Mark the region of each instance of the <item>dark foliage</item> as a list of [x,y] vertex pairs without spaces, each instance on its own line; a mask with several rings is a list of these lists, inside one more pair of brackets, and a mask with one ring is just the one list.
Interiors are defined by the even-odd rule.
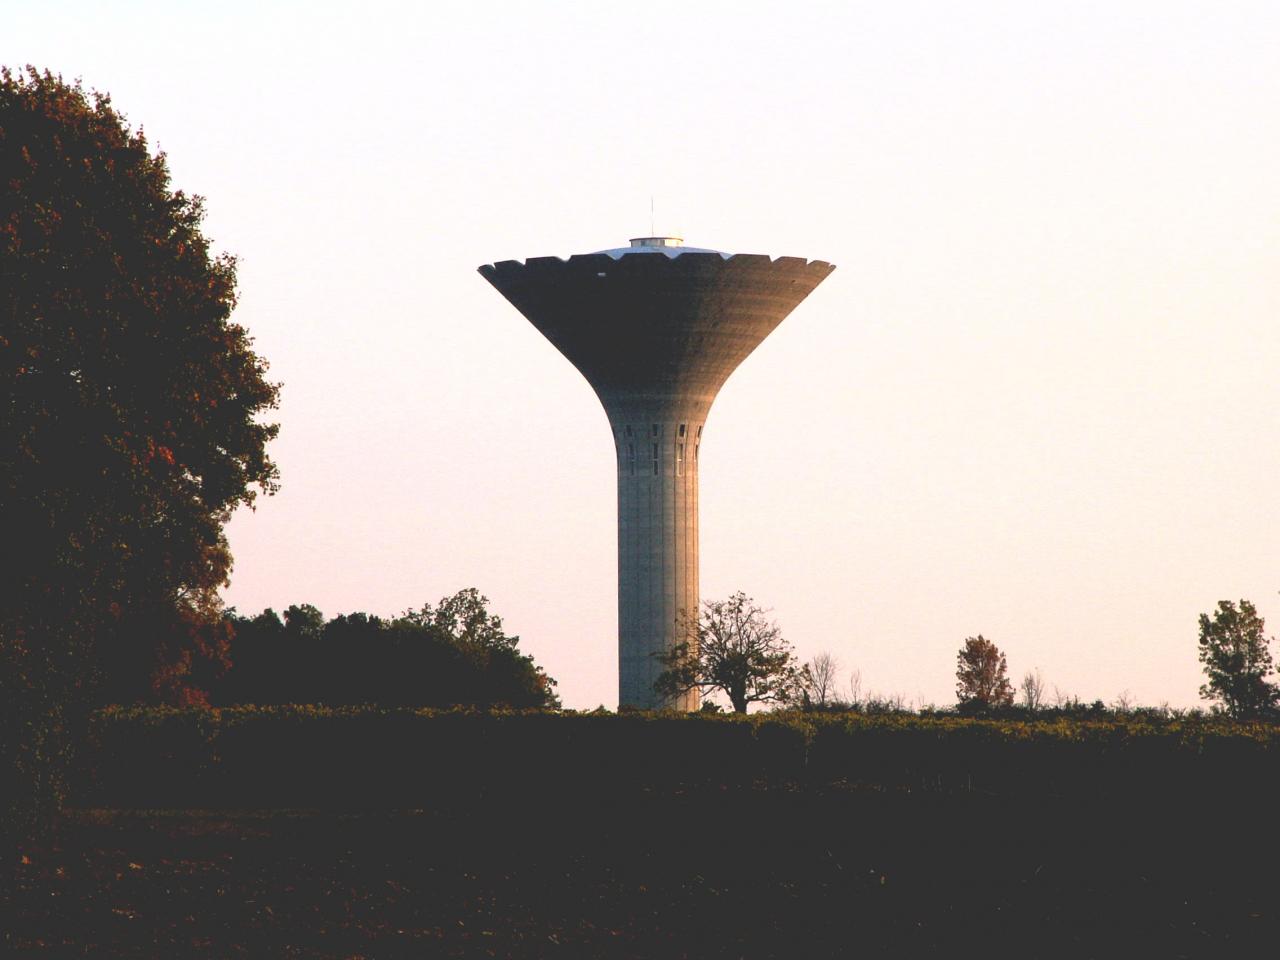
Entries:
[[270,608],[253,617],[229,615],[235,638],[232,647],[234,667],[210,687],[215,704],[313,704],[331,705],[379,704],[383,706],[438,707],[455,705],[542,708],[559,706],[554,681],[518,648],[519,638],[505,634],[501,619],[488,611],[486,598],[469,588],[432,606],[428,604],[391,621],[357,612],[328,620],[312,605],[290,606],[282,619]]
[[1236,718],[1246,719],[1259,717],[1271,711],[1280,697],[1280,690],[1268,680],[1273,666],[1263,618],[1258,615],[1252,603],[1242,599],[1238,607],[1230,601],[1220,601],[1212,617],[1202,614],[1199,619],[1199,657],[1209,681],[1199,689],[1202,698],[1218,701],[1226,712]]
[[[65,753],[96,651],[122,637],[137,641],[155,635],[154,624],[204,624],[216,621],[217,593],[231,565],[221,527],[235,507],[274,489],[276,470],[264,451],[276,428],[258,422],[257,415],[275,406],[278,395],[244,330],[228,320],[235,301],[235,263],[230,256],[212,256],[201,232],[202,200],[171,189],[165,156],[151,151],[141,133],[131,131],[107,98],[30,68],[23,74],[0,71],[0,481],[0,704],[0,780],[7,784],[6,801],[30,809],[58,802],[58,758]],[[180,703],[184,653],[174,647],[159,658],[170,670],[160,681]]]
[[99,705],[116,704],[170,705],[178,707],[210,705],[210,692],[216,688],[232,666],[232,643],[235,633],[233,618],[220,611],[199,611],[181,604],[170,606],[156,604],[122,622],[109,643],[101,645],[96,659],[97,675],[91,696]]
[[485,712],[291,706],[215,710],[113,709],[99,713],[95,726],[94,773],[83,782],[80,805],[115,807],[421,807],[477,793],[513,795],[549,780],[586,791],[603,784],[628,789],[698,783],[851,782],[910,792],[976,792],[1014,797],[1116,801],[1153,792],[1207,800],[1222,793],[1280,800],[1280,726],[1236,723],[1219,718],[1159,718],[1151,715],[1028,721],[941,716],[774,713],[745,716],[734,714]]

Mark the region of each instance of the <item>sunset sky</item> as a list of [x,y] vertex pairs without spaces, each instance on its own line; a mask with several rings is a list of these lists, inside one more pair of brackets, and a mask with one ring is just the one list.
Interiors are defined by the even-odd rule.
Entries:
[[607,420],[585,379],[474,271],[480,263],[617,247],[655,227],[701,247],[829,260],[838,269],[731,377],[709,418],[701,455],[702,597],[719,599],[740,588],[769,608],[802,658],[828,650],[872,692],[922,703],[953,703],[956,650],[978,632],[1005,650],[1014,678],[1035,667],[1065,694],[1190,707],[1198,702],[1197,617],[1223,599],[1251,598],[1280,631],[1280,9],[1274,2],[673,3],[158,3],[6,2],[0,27],[0,64],[46,67],[102,91],[167,154],[176,187],[208,198],[207,236],[240,259],[240,322],[281,382],[280,493],[235,516],[228,531],[236,568],[225,600],[243,612],[310,602],[330,616],[358,610],[389,616],[475,585],[559,685],[566,707],[617,705],[615,463]]

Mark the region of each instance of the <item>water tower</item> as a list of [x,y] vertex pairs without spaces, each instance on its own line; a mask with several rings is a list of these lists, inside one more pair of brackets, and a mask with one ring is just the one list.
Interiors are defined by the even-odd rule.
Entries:
[[612,426],[617,454],[618,497],[619,705],[697,710],[697,691],[671,702],[657,697],[652,685],[662,667],[657,658],[681,641],[694,641],[699,608],[698,465],[704,423],[716,395],[730,374],[834,268],[832,264],[798,258],[728,253],[684,246],[677,237],[632,238],[629,246],[568,258],[540,257],[481,266],[478,271],[577,367],[598,394]]

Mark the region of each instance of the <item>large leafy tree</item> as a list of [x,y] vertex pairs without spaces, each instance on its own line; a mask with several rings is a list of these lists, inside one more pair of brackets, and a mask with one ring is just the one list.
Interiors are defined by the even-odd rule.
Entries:
[[787,703],[799,697],[803,684],[802,673],[790,644],[784,639],[778,626],[752,599],[739,590],[726,601],[705,601],[697,629],[697,644],[680,643],[660,659],[664,668],[655,682],[655,691],[662,697],[671,699],[696,688],[704,692],[718,691],[727,696],[736,712],[746,713],[751,703]]
[[1280,691],[1267,679],[1272,670],[1272,660],[1264,620],[1249,601],[1241,599],[1238,606],[1230,601],[1220,601],[1212,616],[1203,614],[1199,618],[1199,660],[1203,664],[1208,682],[1200,687],[1200,697],[1219,701],[1231,716],[1243,719],[1255,718],[1269,711],[1280,697]]
[[276,429],[258,416],[276,405],[278,393],[244,329],[228,320],[235,303],[235,260],[212,252],[201,230],[202,198],[172,189],[165,157],[128,125],[106,97],[29,67],[24,73],[0,72],[0,520],[5,546],[0,553],[0,698],[5,701],[2,759],[26,769],[39,764],[31,750],[3,746],[30,737],[33,729],[59,730],[61,709],[84,684],[83,670],[96,639],[100,653],[111,637],[169,637],[217,619],[217,590],[227,579],[231,560],[221,529],[234,508],[276,488],[276,469],[265,450]]
[[957,656],[957,696],[961,709],[975,711],[1011,706],[1014,699],[1014,691],[1008,679],[1006,656],[992,643],[980,634],[976,637],[967,637]]

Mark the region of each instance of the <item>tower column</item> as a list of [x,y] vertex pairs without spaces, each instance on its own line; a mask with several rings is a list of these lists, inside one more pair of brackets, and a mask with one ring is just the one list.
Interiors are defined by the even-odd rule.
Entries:
[[699,608],[698,513],[698,461],[705,409],[700,404],[677,408],[610,410],[618,457],[618,532],[619,704],[624,706],[697,710],[700,701],[697,689],[674,698],[662,698],[654,691],[654,682],[665,667],[659,658],[684,642],[696,651]]

